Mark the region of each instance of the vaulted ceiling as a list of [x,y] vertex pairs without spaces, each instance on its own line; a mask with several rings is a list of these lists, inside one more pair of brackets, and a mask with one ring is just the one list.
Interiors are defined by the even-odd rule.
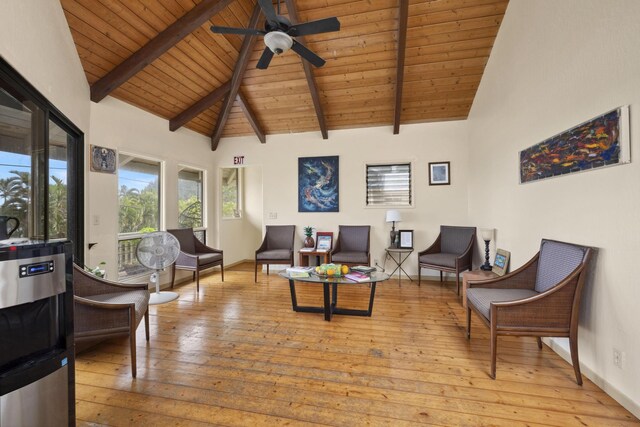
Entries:
[[509,0],[281,0],[282,14],[299,23],[336,16],[341,24],[341,31],[307,36],[297,39],[327,61],[323,68],[314,68],[292,51],[274,57],[267,70],[255,69],[264,48],[262,37],[212,34],[210,25],[233,27],[263,27],[265,18],[252,0],[61,0],[91,91],[92,100],[97,102],[109,95],[169,120],[168,127],[175,130],[183,126],[212,138],[212,149],[216,149],[221,137],[256,135],[262,143],[269,134],[316,131],[326,140],[329,130],[385,125],[392,125],[398,134],[401,124],[462,119],[467,117]]

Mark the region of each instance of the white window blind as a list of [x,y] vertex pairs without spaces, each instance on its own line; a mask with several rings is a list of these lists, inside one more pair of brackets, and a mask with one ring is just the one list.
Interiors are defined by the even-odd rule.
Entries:
[[366,165],[367,201],[367,206],[411,206],[412,202],[411,185],[411,163],[401,163],[403,164]]

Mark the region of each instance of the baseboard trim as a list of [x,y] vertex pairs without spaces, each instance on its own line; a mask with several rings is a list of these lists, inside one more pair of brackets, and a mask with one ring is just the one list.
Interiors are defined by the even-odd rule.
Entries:
[[[583,375],[589,379],[620,404],[638,418],[640,418],[640,405],[618,389],[587,366],[580,364],[580,368]],[[544,340],[547,345],[562,358],[570,364],[572,364],[571,359],[570,352],[562,346],[558,344],[556,340],[551,338],[545,338]]]

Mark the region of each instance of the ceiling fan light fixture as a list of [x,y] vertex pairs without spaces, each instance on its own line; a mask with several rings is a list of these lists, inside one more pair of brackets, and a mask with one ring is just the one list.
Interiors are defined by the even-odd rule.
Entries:
[[264,37],[264,43],[271,51],[277,55],[279,55],[285,52],[291,48],[293,44],[293,40],[290,36],[283,32],[279,31],[273,31],[268,33]]

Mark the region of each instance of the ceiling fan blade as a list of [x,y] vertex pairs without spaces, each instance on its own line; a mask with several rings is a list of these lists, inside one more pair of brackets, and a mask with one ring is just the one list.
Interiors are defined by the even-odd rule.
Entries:
[[269,47],[265,47],[265,48],[257,64],[256,68],[261,69],[267,69],[274,55],[274,54],[270,49]]
[[340,21],[335,17],[298,24],[292,25],[287,32],[292,37],[308,35],[337,31],[340,31]]
[[321,67],[325,64],[325,60],[324,60],[300,43],[294,40],[291,49],[298,53],[301,57],[309,62],[313,65],[317,67]]
[[279,22],[273,5],[272,0],[258,0],[258,3],[264,14],[268,22],[277,28]]
[[261,35],[266,32],[258,29],[246,28],[239,28],[229,27],[215,26],[215,25],[210,27],[210,29],[213,33],[226,34],[249,35]]

